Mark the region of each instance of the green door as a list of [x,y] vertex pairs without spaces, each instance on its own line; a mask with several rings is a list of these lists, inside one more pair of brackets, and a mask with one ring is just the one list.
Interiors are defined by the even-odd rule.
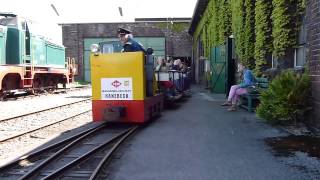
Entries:
[[[89,60],[90,54],[90,46],[93,44],[99,44],[100,42],[111,41],[117,41],[120,39],[116,38],[85,38],[84,41],[83,63],[84,79],[87,82],[91,82],[90,71],[90,58]],[[136,37],[135,40],[142,44],[145,49],[149,47],[153,48],[155,57],[156,56],[165,56],[165,38],[163,37]]]
[[149,47],[153,48],[154,52],[154,56],[158,57],[159,56],[165,56],[165,38],[163,37],[136,37],[138,38],[133,38],[137,41],[143,45],[144,49],[147,49]]
[[212,78],[212,86],[211,88],[213,93],[221,93],[221,94],[226,92],[226,79],[227,81],[226,70],[227,66],[226,65],[226,50],[225,45],[221,45],[223,46],[218,46],[211,49],[211,55],[210,59],[211,63]]

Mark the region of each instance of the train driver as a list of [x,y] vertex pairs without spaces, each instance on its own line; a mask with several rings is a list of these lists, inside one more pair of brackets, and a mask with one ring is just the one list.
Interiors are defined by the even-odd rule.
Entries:
[[118,36],[123,44],[123,52],[128,52],[143,51],[144,53],[146,52],[142,45],[133,39],[133,36],[130,31],[124,28],[118,28]]

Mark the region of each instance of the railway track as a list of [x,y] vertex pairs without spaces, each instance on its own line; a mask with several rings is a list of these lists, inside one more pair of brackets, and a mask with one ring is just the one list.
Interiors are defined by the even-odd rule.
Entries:
[[103,178],[105,174],[101,171],[116,150],[125,139],[136,130],[138,129],[138,126],[121,125],[115,126],[111,126],[105,123],[94,128],[87,130],[47,147],[0,167],[0,179],[20,179],[22,180],[29,179],[90,179]]
[[29,130],[24,131],[10,134],[11,135],[3,136],[0,139],[0,143],[20,137],[34,132],[51,126],[62,122],[70,119],[75,117],[86,113],[91,111],[91,109],[78,113],[61,119],[44,125],[39,127],[32,128]]
[[[46,111],[55,109],[60,108],[74,104],[86,101],[91,100],[91,98],[88,98],[84,99],[77,101],[69,103],[68,103],[61,105],[53,107],[43,109],[27,113],[19,115],[6,118],[0,119],[0,123],[2,122],[9,121],[13,119],[20,118],[22,117],[31,115]],[[0,125],[1,127],[1,123]]]
[[91,88],[91,86],[85,86],[87,85],[82,86],[69,88],[60,88],[56,89],[53,91],[45,91],[33,94],[31,93],[25,92],[25,90],[24,89],[19,91],[18,89],[16,94],[12,93],[11,95],[0,96],[0,101],[16,101],[20,100],[36,98],[41,96],[46,95],[56,94],[69,92],[76,91],[88,88]]
[[[0,143],[4,143],[7,141],[19,138],[24,136],[30,134],[30,135],[35,132],[40,132],[40,131],[55,125],[71,119],[86,113],[91,112],[91,105],[89,104],[90,98],[62,105],[51,108],[48,108],[33,112],[0,120]],[[63,109],[61,108],[68,106],[68,109]],[[70,112],[68,111],[73,110]]]

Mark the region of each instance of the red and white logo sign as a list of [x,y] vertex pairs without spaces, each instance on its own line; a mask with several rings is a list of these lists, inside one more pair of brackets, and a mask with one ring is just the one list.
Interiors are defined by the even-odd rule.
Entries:
[[131,77],[127,77],[125,78],[102,78],[101,81],[101,100],[132,100],[133,98],[133,94],[132,79]]
[[121,86],[122,83],[117,80],[114,81],[110,84],[117,88],[120,86]]

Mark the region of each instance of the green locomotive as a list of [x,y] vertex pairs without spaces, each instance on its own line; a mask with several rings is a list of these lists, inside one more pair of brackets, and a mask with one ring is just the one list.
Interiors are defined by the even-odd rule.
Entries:
[[30,29],[27,21],[11,13],[0,13],[0,39],[0,99],[7,95],[5,94],[21,91],[36,92],[40,90],[52,90],[56,88],[59,83],[65,85],[73,81],[73,77],[75,72],[74,65],[74,61],[65,58],[65,48],[61,45],[53,43],[42,36],[33,33]]

